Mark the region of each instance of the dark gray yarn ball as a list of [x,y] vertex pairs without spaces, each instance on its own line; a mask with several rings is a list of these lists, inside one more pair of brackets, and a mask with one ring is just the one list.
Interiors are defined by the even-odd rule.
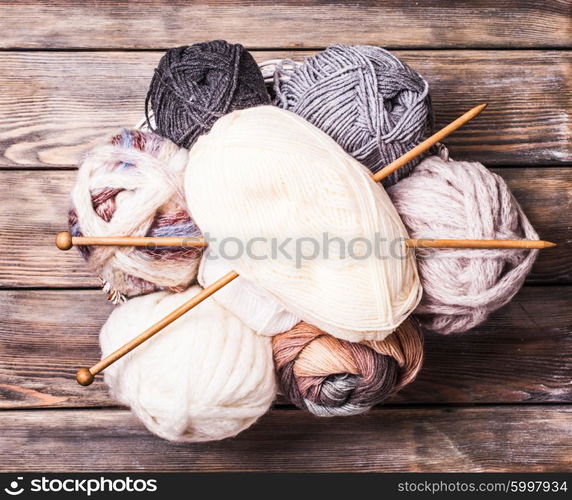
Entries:
[[[393,161],[431,135],[433,127],[433,116],[428,84],[419,74],[386,50],[373,46],[351,46],[335,45],[305,60],[303,64],[295,69],[278,68],[275,79],[276,104],[303,117],[329,135],[347,152],[370,169],[374,173]],[[389,186],[408,174],[423,158],[419,157],[384,179],[383,184]]]
[[152,79],[146,99],[146,117],[150,127],[149,107],[153,111],[155,122],[155,132],[182,147],[190,148],[199,136],[209,131],[218,118],[232,111],[270,103],[270,98],[266,89],[263,77],[253,57],[239,44],[230,44],[222,39],[170,49],[161,59]]

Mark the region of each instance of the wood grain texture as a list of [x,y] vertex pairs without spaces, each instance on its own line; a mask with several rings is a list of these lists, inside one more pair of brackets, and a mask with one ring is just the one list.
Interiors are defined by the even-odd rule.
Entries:
[[473,408],[379,409],[358,417],[320,419],[297,411],[273,410],[252,427],[235,438],[217,442],[197,444],[176,444],[163,441],[152,435],[128,411],[74,410],[0,412],[0,446],[3,451],[1,470],[6,472],[45,471],[53,472],[110,471],[185,471],[194,472],[237,471],[300,472],[509,472],[565,472],[572,466],[572,408],[565,406],[539,407],[519,407],[509,406]]
[[[443,127],[477,104],[488,102],[489,106],[483,114],[448,138],[452,157],[465,160],[477,160],[489,165],[528,165],[572,163],[572,52],[539,51],[451,51],[398,51],[397,55],[423,74],[431,85],[437,127]],[[142,118],[144,111],[144,98],[153,70],[162,54],[158,52],[8,52],[0,60],[0,150],[0,166],[4,168],[73,167],[89,145],[121,127],[131,127]],[[298,52],[254,52],[259,61],[280,57],[302,57]]]
[[[473,403],[572,402],[572,320],[569,315],[572,304],[572,287],[525,287],[510,304],[493,315],[489,321],[473,331],[457,336],[426,335],[426,362],[418,379],[394,398],[392,403]],[[0,325],[0,408],[65,407],[89,407],[114,406],[101,376],[88,388],[80,387],[75,381],[75,370],[99,361],[98,331],[113,308],[99,291],[2,291],[0,295],[0,317],[6,319]]]
[[49,2],[1,0],[0,48],[165,48],[219,38],[239,42],[248,47],[267,48],[285,47],[289,48],[324,47],[333,43],[363,43],[396,47],[571,47],[572,27],[570,22],[571,4],[568,0],[486,0],[455,2],[436,0],[423,2],[391,0],[387,1],[363,0],[348,2],[316,0],[248,1],[241,2],[218,0],[191,2],[178,0],[168,2],[156,0],[119,2],[104,0],[93,2],[75,2],[71,0],[53,0]]
[[[143,1],[0,0],[0,287],[0,361],[0,472],[189,471],[408,471],[460,471],[570,471],[572,464],[572,240],[569,212],[572,207],[572,55],[572,44],[572,0],[383,1],[267,0]],[[77,368],[99,360],[98,331],[113,308],[100,291],[85,289],[99,285],[75,251],[58,252],[52,239],[65,228],[68,197],[80,155],[101,136],[136,123],[142,117],[144,96],[155,65],[167,48],[221,37],[250,47],[258,61],[280,57],[301,58],[332,43],[373,44],[398,49],[396,54],[424,75],[431,85],[438,127],[445,125],[476,104],[490,103],[485,113],[447,140],[453,159],[481,161],[500,170],[542,238],[558,242],[558,248],[542,251],[525,288],[514,299],[477,330],[458,336],[426,335],[426,363],[418,379],[384,406],[359,417],[319,419],[283,405],[283,400],[253,427],[232,440],[198,445],[171,444],[152,436],[132,414],[116,406],[99,375],[91,388],[80,387],[73,378]]]
[[[76,175],[75,171],[23,170],[0,170],[0,287],[96,287],[101,285],[74,248],[64,253],[55,247],[55,237],[58,232],[67,229],[67,211],[69,204],[69,194]],[[541,251],[529,280],[536,283],[568,283],[572,281],[572,230],[568,218],[563,215],[572,208],[572,169],[564,168],[529,169],[523,168],[507,168],[493,170],[505,178],[524,210],[542,238],[559,243],[557,247]],[[559,211],[554,209],[555,200],[558,200]]]

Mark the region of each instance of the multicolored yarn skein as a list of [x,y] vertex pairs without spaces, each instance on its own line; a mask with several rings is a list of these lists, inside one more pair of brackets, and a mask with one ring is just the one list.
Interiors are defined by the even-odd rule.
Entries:
[[[438,157],[431,157],[424,160],[410,176],[388,190],[389,195],[413,238],[437,238],[442,237],[466,239],[539,239],[537,234],[503,179],[477,162],[446,161]],[[443,334],[463,332],[480,324],[494,311],[508,303],[521,287],[537,256],[538,250],[425,249],[417,252],[417,264],[424,292],[421,303],[415,312],[424,327]]]
[[[251,425],[268,410],[276,395],[276,386],[270,338],[257,335],[237,318],[213,301],[207,300],[166,328],[161,334],[154,337],[124,358],[105,370],[105,380],[113,395],[119,402],[128,406],[150,431],[167,440],[193,442],[218,440],[234,436]],[[160,292],[132,299],[114,310],[101,330],[100,339],[102,355],[106,356],[198,293],[201,287],[193,287],[184,292],[176,294]]]
[[[406,230],[387,194],[372,179],[368,170],[339,147],[334,140],[299,116],[272,106],[261,106],[231,113],[219,119],[208,134],[201,137],[190,151],[185,177],[185,188],[190,210],[201,229],[218,240],[215,245],[209,244],[209,251],[224,257],[223,240],[233,238],[250,250],[233,255],[232,266],[241,275],[262,288],[290,313],[339,338],[351,341],[380,340],[395,330],[416,308],[422,292],[412,251],[405,246]],[[347,251],[334,244],[325,253],[314,255],[307,252],[323,242],[325,235],[342,241]],[[291,255],[274,251],[275,245],[288,239],[295,240]],[[359,243],[350,253],[350,241]],[[378,247],[374,253],[372,249],[375,241]]]
[[[125,130],[90,150],[79,168],[76,183],[71,193],[72,204],[69,214],[69,229],[72,236],[201,236],[200,231],[188,213],[182,186],[182,175],[188,159],[188,152],[154,133],[135,130]],[[123,299],[164,289],[181,292],[195,281],[202,249],[190,247],[93,247],[79,246],[80,253],[104,283],[104,288],[116,303]]]
[[[376,172],[424,140],[432,133],[433,117],[428,84],[420,75],[388,51],[374,46],[355,46],[333,45],[326,50],[306,59],[301,66],[278,67],[275,73],[275,104],[300,115],[329,135],[346,151],[369,168],[372,172]],[[422,159],[417,158],[382,181],[385,186],[394,184],[409,173]]]
[[183,147],[190,148],[199,136],[209,130],[218,118],[232,111],[270,103],[270,99],[261,73],[253,57],[239,44],[230,44],[223,39],[170,49],[161,59],[150,84],[146,100],[146,117],[151,128],[149,108],[153,111],[156,132]]
[[407,319],[390,335],[381,341],[354,343],[338,339],[305,322],[301,322],[289,331],[273,337],[273,354],[280,388],[293,404],[318,416],[345,416],[363,413],[386,399],[414,380],[421,367],[423,358],[423,339],[415,320]]

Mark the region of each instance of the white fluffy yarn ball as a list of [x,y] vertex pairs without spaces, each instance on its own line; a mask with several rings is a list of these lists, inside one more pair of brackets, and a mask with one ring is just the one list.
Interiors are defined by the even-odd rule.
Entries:
[[[275,300],[271,295],[251,281],[240,276],[212,295],[212,299],[216,301],[237,316],[248,326],[261,335],[275,335],[289,330],[301,320]],[[198,273],[198,281],[204,287],[213,283],[229,272],[233,270],[231,263],[218,256],[214,256],[212,251],[207,250],[203,255]]]
[[[214,243],[216,253],[228,259],[235,270],[264,289],[291,313],[333,335],[350,341],[379,340],[391,333],[409,316],[420,300],[422,291],[416,268],[414,252],[405,247],[406,230],[387,194],[372,179],[369,171],[344,151],[326,134],[293,113],[269,105],[232,112],[219,119],[208,134],[201,137],[190,151],[185,177],[185,189],[190,212],[204,234],[219,241]],[[327,257],[323,247],[317,258],[295,258],[308,253],[326,237],[341,239],[347,251],[342,252],[340,245],[329,245]],[[274,251],[274,247],[291,237],[302,250],[293,257]],[[232,238],[250,251],[228,251],[222,244]],[[359,254],[360,244],[351,248],[351,241],[362,243],[363,254]]]
[[[176,441],[196,442],[218,440],[234,436],[251,425],[268,410],[276,394],[276,387],[270,338],[257,335],[236,317],[212,300],[206,300],[177,320],[151,339],[105,370],[105,380],[114,396],[123,404],[128,405],[150,431],[165,439]],[[114,310],[101,330],[100,339],[103,357],[108,355],[199,292],[201,287],[193,287],[182,293],[159,292],[135,298]]]

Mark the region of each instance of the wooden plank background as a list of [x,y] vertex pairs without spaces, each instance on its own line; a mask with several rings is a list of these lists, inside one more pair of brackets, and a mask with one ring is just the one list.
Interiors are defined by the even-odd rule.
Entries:
[[[490,165],[519,165],[534,166],[572,163],[572,126],[569,120],[569,108],[572,101],[572,51],[505,50],[466,51],[443,50],[430,53],[426,51],[396,51],[397,55],[424,75],[431,86],[437,126],[445,125],[473,106],[486,101],[489,105],[485,113],[450,137],[447,141],[452,157],[480,161]],[[162,52],[30,52],[16,51],[4,53],[0,63],[0,116],[5,117],[0,125],[0,165],[6,168],[49,168],[74,167],[87,145],[120,127],[132,126],[143,118],[144,98],[151,77]],[[268,52],[254,51],[257,61],[288,57],[300,58],[313,52],[273,51]]]
[[[572,301],[572,287],[528,286],[508,306],[499,311],[486,324],[462,336],[426,335],[426,359],[424,368],[418,379],[395,397],[391,402],[404,404],[517,403],[566,403],[572,399],[572,341],[569,306]],[[97,333],[113,307],[98,290],[16,290],[0,292],[0,316],[7,319],[0,327],[3,348],[0,354],[0,409],[57,407],[64,408],[114,406],[100,376],[88,390],[77,385],[73,377],[78,367],[96,361],[99,356]],[[71,326],[69,320],[76,316]],[[49,303],[49,315],[45,312]]]
[[221,38],[252,48],[319,48],[336,43],[381,45],[392,48],[416,47],[429,48],[448,48],[493,47],[510,48],[531,47],[570,48],[572,42],[571,7],[567,0],[468,0],[462,1],[431,0],[421,3],[409,0],[355,0],[351,2],[315,0],[246,1],[218,0],[191,2],[180,0],[112,1],[79,2],[72,0],[52,0],[48,3],[30,0],[2,0],[2,48],[52,49],[57,48],[82,49],[167,49],[174,46]]
[[18,472],[22,470],[21,463],[34,456],[34,471],[191,471],[196,472],[235,471],[300,472],[398,472],[406,470],[412,472],[499,472],[509,470],[521,472],[569,471],[572,464],[570,450],[572,410],[568,404],[547,408],[533,406],[524,407],[490,406],[471,408],[383,408],[352,418],[353,422],[343,418],[319,419],[298,411],[281,409],[272,411],[251,428],[233,439],[192,445],[176,444],[156,439],[126,410],[63,410],[56,412],[30,412],[12,411],[0,412],[2,435],[4,470]]
[[[572,207],[572,1],[479,0],[470,2],[354,1],[350,3],[318,1],[242,2],[219,0],[192,2],[140,1],[50,2],[0,0],[0,429],[0,471],[142,470],[403,471],[569,471],[572,454],[572,261],[570,211]],[[116,406],[100,379],[88,390],[73,382],[74,370],[99,358],[97,333],[112,307],[96,288],[98,284],[75,252],[61,253],[53,247],[54,234],[65,228],[68,195],[81,154],[100,137],[138,122],[143,113],[143,99],[154,67],[166,48],[220,37],[248,46],[258,61],[287,56],[300,59],[332,43],[369,43],[388,47],[427,78],[431,86],[438,125],[443,125],[477,103],[489,102],[487,111],[447,141],[453,158],[483,162],[506,180],[542,237],[559,243],[557,248],[542,252],[526,284],[514,300],[476,330],[457,336],[426,335],[426,364],[418,380],[382,408],[349,419],[318,419],[279,403],[276,409],[236,439],[202,445],[172,445],[149,434],[127,411]]]

